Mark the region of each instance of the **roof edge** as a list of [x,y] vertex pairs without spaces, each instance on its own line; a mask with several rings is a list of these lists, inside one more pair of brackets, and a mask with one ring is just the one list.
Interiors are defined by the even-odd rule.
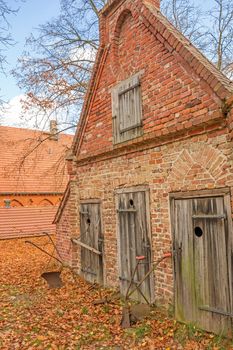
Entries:
[[[106,56],[109,50],[109,45],[105,46],[100,46],[97,55],[93,70],[91,79],[90,80],[88,90],[86,94],[84,102],[81,113],[80,119],[78,123],[77,129],[74,137],[71,149],[73,150],[73,154],[77,155],[76,154],[78,149],[82,134],[85,124],[85,119],[89,111],[94,93],[95,89],[98,84],[101,73],[99,73],[103,68]],[[102,65],[102,69],[100,68]]]
[[161,12],[161,11],[146,0],[143,0],[144,9],[142,9],[142,16],[149,22],[144,24],[151,30],[158,40],[162,43],[166,42],[166,46],[169,51],[179,54],[181,58],[189,64],[190,68],[202,79],[204,80],[213,91],[221,100],[228,99],[233,93],[233,82],[224,75],[221,71],[217,69],[213,63],[209,61],[207,57],[202,54],[184,35],[175,28]]
[[126,0],[108,0],[108,1],[105,5],[100,11],[100,15],[101,14],[105,16],[108,15],[108,14],[114,7],[119,5],[124,1]]
[[58,207],[53,221],[52,224],[57,224],[59,221],[63,212],[63,210],[69,197],[70,193],[70,186],[72,181],[69,181],[67,185],[66,189],[64,193],[61,201]]
[[0,196],[6,195],[23,196],[27,196],[36,195],[40,196],[43,195],[41,196],[48,195],[59,195],[59,196],[63,195],[63,192],[58,192],[54,191],[48,192],[21,192],[11,191],[13,192],[9,191],[3,192],[0,191]]
[[[43,135],[50,135],[50,131],[48,130],[33,129],[24,127],[20,127],[7,125],[0,125],[0,130],[8,129],[13,132],[17,130],[17,131],[21,132],[25,132],[37,134],[40,136]],[[62,131],[58,133],[61,137],[63,136],[67,136],[71,138],[75,136],[72,134],[66,133]]]

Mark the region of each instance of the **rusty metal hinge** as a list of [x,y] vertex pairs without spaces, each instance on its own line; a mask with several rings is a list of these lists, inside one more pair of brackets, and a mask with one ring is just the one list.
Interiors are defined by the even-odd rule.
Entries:
[[80,211],[78,212],[82,215],[89,215],[89,212]]

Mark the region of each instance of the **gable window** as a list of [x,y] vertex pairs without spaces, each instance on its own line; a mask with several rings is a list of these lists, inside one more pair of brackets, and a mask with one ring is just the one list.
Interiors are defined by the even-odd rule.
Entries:
[[130,78],[122,82],[115,87],[112,91],[112,102],[113,124],[114,143],[119,143],[135,138],[143,134],[142,123],[142,101],[140,79],[139,73]]

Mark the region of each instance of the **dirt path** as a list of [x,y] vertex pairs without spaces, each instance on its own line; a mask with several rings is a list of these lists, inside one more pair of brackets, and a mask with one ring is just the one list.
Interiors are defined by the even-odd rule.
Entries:
[[[93,305],[93,301],[100,298],[100,291],[96,289],[90,289],[90,286],[78,278],[74,279],[70,271],[65,271],[61,274],[65,285],[61,289],[55,290],[49,289],[40,276],[50,259],[37,249],[25,244],[23,240],[10,240],[8,241],[0,241],[0,350],[16,350],[45,349],[64,350],[92,349],[115,350],[146,349],[150,350],[159,349],[233,349],[233,344],[215,336],[199,332],[193,327],[180,325],[160,310],[153,310],[149,318],[127,330],[121,330],[120,323],[122,306],[119,299],[115,304]],[[37,238],[32,240],[52,252],[52,248],[47,238]],[[102,296],[111,295],[113,291],[102,290]]]

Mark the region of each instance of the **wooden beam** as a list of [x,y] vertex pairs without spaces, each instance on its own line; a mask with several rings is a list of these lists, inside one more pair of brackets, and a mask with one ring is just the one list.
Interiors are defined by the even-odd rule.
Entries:
[[130,212],[135,213],[137,212],[137,210],[132,208],[133,209],[130,208],[128,209],[117,209],[117,212],[120,213],[126,213]]
[[73,243],[81,246],[98,255],[102,255],[102,252],[99,251],[94,248],[89,246],[82,242],[78,240],[73,238],[73,239],[70,240],[73,242]]
[[229,317],[233,318],[233,314],[229,312],[221,310],[220,310],[206,306],[203,306],[199,307],[199,310],[205,311],[209,312],[214,313],[228,317]]
[[226,219],[226,215],[225,214],[215,215],[206,215],[202,214],[204,215],[192,215],[192,218],[195,219]]
[[138,185],[140,186],[126,187],[115,189],[115,194],[129,193],[140,192],[146,192],[148,191],[149,193],[149,186],[147,185]]
[[194,191],[184,192],[178,192],[170,193],[169,195],[170,199],[186,199],[198,197],[209,197],[222,196],[226,195],[230,193],[230,188],[223,187],[225,188],[213,189],[206,189]]
[[94,199],[80,199],[80,204],[99,204],[102,202],[100,201],[102,200],[98,199],[92,198]]

